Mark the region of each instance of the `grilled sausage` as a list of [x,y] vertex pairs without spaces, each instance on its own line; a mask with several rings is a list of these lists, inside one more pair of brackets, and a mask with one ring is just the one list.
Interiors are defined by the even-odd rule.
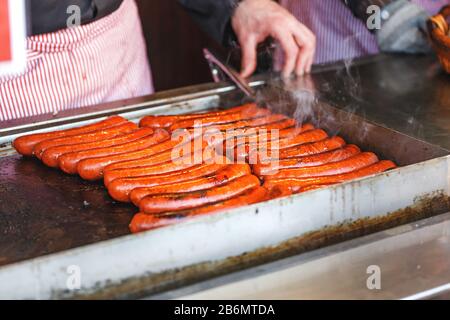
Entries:
[[281,198],[289,196],[293,194],[292,190],[288,187],[283,185],[275,185],[269,190],[268,190],[266,198],[264,200],[269,201],[267,200],[271,200]]
[[354,145],[348,145],[343,148],[328,152],[304,157],[284,159],[275,160],[268,163],[261,163],[252,165],[253,172],[260,176],[264,176],[271,175],[279,171],[279,170],[295,168],[311,167],[318,166],[330,163],[338,162],[349,158],[360,153],[360,149]]
[[[110,180],[114,181],[118,179],[140,177],[145,176],[149,176],[159,174],[166,174],[186,170],[195,166],[199,165],[199,163],[189,161],[185,162],[181,161],[175,163],[170,161],[160,164],[140,167],[124,168],[112,170],[105,170],[105,175],[108,174],[107,180],[110,181]],[[108,182],[108,188],[110,183]]]
[[84,149],[87,144],[92,146],[110,140],[114,140],[114,138],[123,136],[137,130],[137,125],[131,122],[120,124],[120,125],[103,130],[71,137],[65,137],[44,141],[35,146],[35,155],[43,161],[43,163],[50,167],[58,167],[58,159],[61,154],[73,152]]
[[[158,174],[125,178],[119,178],[111,181],[107,187],[108,189],[117,188],[118,192],[129,193],[130,195],[130,199],[136,206],[140,202],[141,198],[137,197],[138,195],[134,198],[132,192],[134,189],[141,188],[158,186],[181,183],[182,182],[195,179],[206,176],[209,176],[226,167],[226,164],[213,164],[209,165],[200,165],[184,170],[162,174]],[[111,186],[114,181],[119,187]],[[107,172],[105,175],[110,173],[112,172]]]
[[83,179],[91,181],[101,179],[103,175],[104,168],[110,164],[128,159],[129,159],[131,153],[140,150],[145,149],[157,144],[162,141],[167,140],[169,136],[168,132],[162,129],[156,129],[153,135],[125,144],[111,148],[110,156],[96,157],[96,150],[91,150],[92,157],[80,161],[77,166],[78,173]]
[[313,185],[302,188],[301,191],[302,192],[312,191],[324,188],[325,187],[327,187],[332,185],[334,184],[324,184],[322,185]]
[[46,140],[39,143],[33,148],[33,153],[38,159],[42,159],[42,155],[48,148],[56,146],[71,145],[96,141],[99,141],[114,137],[123,133],[128,133],[132,131],[137,129],[137,125],[131,122],[126,122],[113,127],[111,127],[104,129],[67,137],[61,137],[53,139]]
[[222,116],[235,113],[245,113],[249,110],[254,110],[258,107],[254,104],[246,104],[244,105],[224,110],[215,111],[211,112],[197,113],[190,114],[172,115],[155,115],[147,116],[141,119],[140,124],[139,122],[140,127],[164,128],[168,128],[176,122],[191,119],[196,119],[214,116]]
[[346,173],[335,175],[315,177],[305,178],[280,178],[267,180],[263,185],[270,190],[275,186],[280,185],[288,187],[294,192],[299,192],[303,190],[310,190],[309,187],[314,186],[323,186],[342,183],[343,182],[383,172],[397,167],[392,161],[383,160],[368,166],[361,169]]
[[160,173],[152,171],[148,171],[146,167],[141,167],[142,171],[135,170],[131,176],[127,172],[124,176],[123,172],[117,172],[120,170],[109,170],[104,172],[104,183],[107,189],[112,182],[118,179],[135,187],[144,187],[178,182],[188,180],[213,173],[223,168],[227,163],[225,159],[224,161],[210,164],[201,164],[178,171],[164,173]]
[[[108,140],[100,141],[72,146],[66,146],[56,147],[53,154],[57,154],[60,152],[64,152],[69,148],[74,148],[72,152],[65,153],[58,156],[58,165],[61,170],[69,174],[77,174],[77,166],[80,161],[92,157],[94,153],[96,157],[107,156],[111,154],[113,148],[117,147],[141,140],[144,138],[149,137],[154,134],[154,130],[150,128],[140,128],[134,132]],[[76,150],[79,146],[80,150]]]
[[283,169],[272,175],[267,176],[263,179],[267,180],[281,178],[300,178],[324,176],[335,175],[351,172],[371,165],[378,162],[378,158],[374,153],[368,152],[363,152],[365,153],[360,153],[350,158],[341,161],[318,166],[288,169]]
[[186,128],[198,128],[207,127],[230,123],[246,120],[252,120],[260,118],[269,115],[270,111],[266,109],[255,108],[252,110],[246,110],[246,112],[241,112],[222,115],[182,120],[176,122],[170,126],[170,131]]
[[249,205],[262,201],[267,197],[267,190],[262,187],[256,187],[241,195],[218,203],[186,211],[160,215],[152,215],[143,213],[139,213],[134,216],[129,226],[131,232],[136,233],[161,227],[185,221],[187,219],[199,216],[216,213],[221,211],[234,209],[242,206]]
[[[52,147],[46,150],[42,156],[42,160],[49,166],[53,166],[55,160],[58,167],[60,164],[59,158],[64,155],[71,154],[79,152],[88,150],[95,149],[107,148],[123,144],[129,142],[134,141],[149,135],[153,134],[153,129],[149,128],[140,128],[136,130],[129,133],[120,135],[113,138],[100,141],[88,142],[75,145],[68,145],[62,146]],[[75,174],[78,161],[77,161],[72,165],[71,174]]]
[[228,131],[246,128],[264,128],[281,129],[290,127],[295,126],[296,122],[292,119],[288,119],[286,116],[279,114],[276,114],[258,118],[249,120],[243,120],[230,123],[221,124],[217,124],[211,127],[188,129],[188,131],[192,133],[197,132],[206,132],[211,130],[220,131]]
[[262,148],[266,149],[283,149],[303,144],[315,142],[323,140],[328,138],[328,134],[324,130],[320,129],[313,129],[315,130],[310,130],[291,137],[284,137],[277,141],[262,141],[262,143],[253,144],[249,144],[249,148],[250,147],[256,144],[258,149]]
[[[280,130],[276,129],[269,129],[262,127],[257,127],[234,130],[232,135],[227,133],[226,138],[223,144],[223,149],[231,159],[239,160],[235,162],[245,162],[246,158],[244,156],[248,153],[245,151],[246,145],[268,143],[268,141],[276,141],[280,139],[294,137],[307,131],[314,130],[314,126],[311,124],[306,124],[299,127],[293,127],[285,128]],[[239,158],[236,157],[237,154],[242,156]]]
[[296,136],[290,137],[282,138],[278,140],[268,141],[264,141],[260,143],[250,143],[243,146],[236,146],[235,151],[235,155],[236,159],[248,159],[252,163],[256,163],[258,159],[250,159],[249,157],[250,153],[254,155],[254,152],[265,150],[277,150],[284,149],[304,144],[316,142],[326,139],[328,136],[326,132],[321,129],[315,129],[313,130],[307,131]]
[[166,146],[162,148],[161,152],[156,152],[150,148],[141,152],[137,152],[131,156],[129,160],[113,163],[105,168],[105,172],[113,170],[130,168],[145,167],[151,166],[173,161],[175,159],[189,157],[194,157],[194,160],[202,160],[202,158],[206,152],[205,149],[209,144],[205,141],[199,140],[199,143],[192,141],[188,142],[185,144],[181,145],[175,141],[165,141]]
[[205,156],[201,155],[191,157],[189,156],[165,162],[160,164],[138,167],[127,167],[111,170],[105,169],[104,183],[108,188],[111,181],[118,179],[127,178],[168,174],[174,172],[178,172],[201,165],[203,163],[210,163],[225,164],[227,160],[217,160],[214,158],[223,159],[223,157],[219,157],[213,154],[209,156],[205,155]]
[[341,148],[347,144],[341,137],[334,137],[313,143],[305,144],[285,149],[279,151],[280,158],[283,159],[288,158],[305,156],[312,155],[329,151]]
[[253,128],[248,128],[244,130],[236,130],[230,138],[227,134],[224,144],[224,147],[228,149],[233,148],[239,145],[262,143],[275,140],[275,139],[292,138],[302,133],[316,129],[312,124],[305,124],[299,127],[295,127],[285,128],[280,130],[274,129],[269,130],[265,128],[261,128],[257,127]]
[[255,126],[253,126],[262,129],[270,130],[274,129],[278,129],[280,130],[296,126],[296,121],[293,119],[285,119],[283,120],[274,122],[270,122],[268,123]]
[[17,151],[19,153],[25,156],[33,156],[33,148],[39,143],[46,140],[60,137],[69,136],[79,135],[80,134],[103,129],[123,123],[129,121],[124,118],[119,116],[112,116],[102,121],[92,124],[76,128],[64,130],[42,133],[33,134],[24,136],[18,138],[13,142],[13,146]]
[[279,137],[282,138],[287,138],[294,137],[305,132],[310,131],[315,129],[314,125],[310,123],[306,123],[302,125],[290,128],[283,129],[279,131]]
[[[313,155],[338,149],[344,147],[346,143],[341,137],[333,137],[320,141],[296,146],[289,148],[278,150],[276,150],[276,159],[286,159],[295,158]],[[269,163],[274,160],[271,158],[274,156],[270,150],[260,149],[262,150],[254,150],[250,151],[249,155],[249,159],[252,159],[252,162],[257,163]]]
[[239,195],[255,187],[260,185],[260,180],[255,176],[251,175],[247,175],[236,179],[225,185],[206,190],[188,193],[156,196],[147,196],[141,200],[139,206],[142,212],[150,214],[184,210],[202,206],[226,200]]
[[173,184],[159,185],[151,187],[146,187],[136,188],[129,192],[129,186],[117,180],[113,181],[108,189],[111,196],[118,201],[127,202],[133,199],[133,203],[138,204],[145,196],[161,194],[180,193],[190,192],[208,189],[222,185],[242,176],[251,174],[251,168],[246,164],[233,164],[235,165],[230,165],[219,171],[211,175],[202,177]]

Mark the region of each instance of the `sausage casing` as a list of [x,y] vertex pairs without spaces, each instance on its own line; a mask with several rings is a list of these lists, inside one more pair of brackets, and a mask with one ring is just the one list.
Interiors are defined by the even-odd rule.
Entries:
[[162,227],[185,221],[188,219],[204,215],[217,213],[226,210],[234,209],[242,206],[249,205],[262,201],[267,197],[268,190],[258,186],[236,197],[217,203],[186,211],[160,215],[152,215],[143,213],[139,213],[134,216],[129,226],[131,232],[135,233]]
[[379,173],[396,168],[396,164],[388,160],[383,160],[376,163],[355,171],[336,175],[315,177],[303,178],[281,178],[268,180],[263,184],[266,188],[270,189],[277,185],[283,185],[290,188],[294,193],[300,192],[306,188],[319,188],[310,186],[323,186],[337,184],[351,180]]
[[[134,189],[141,188],[159,186],[171,184],[175,184],[194,179],[210,175],[226,167],[226,164],[209,164],[211,165],[202,164],[188,169],[162,174],[155,173],[152,175],[118,178],[110,181],[107,186],[108,190],[116,187],[116,192],[130,194],[130,199],[136,206],[140,202],[140,198],[133,198],[132,192]],[[109,173],[110,174],[115,171],[109,171],[105,173],[105,180]],[[111,186],[113,182],[116,182],[116,186]]]
[[284,149],[296,146],[320,141],[328,138],[328,134],[321,129],[313,129],[315,130],[310,130],[291,137],[285,137],[278,140],[273,140],[265,141],[254,143],[250,143],[243,145],[239,145],[235,147],[235,155],[236,159],[246,159],[248,158],[251,163],[257,163],[258,160],[248,157],[251,155],[255,155],[255,152],[266,150],[270,151]]
[[112,116],[102,121],[92,124],[76,128],[64,130],[33,134],[29,135],[22,136],[14,140],[13,146],[19,154],[26,156],[33,156],[33,148],[39,143],[46,140],[61,137],[68,136],[72,136],[93,131],[99,130],[120,124],[129,121],[123,117],[117,116]]
[[346,173],[361,169],[371,165],[378,162],[378,157],[374,153],[368,152],[363,152],[351,157],[341,161],[326,164],[318,166],[288,169],[283,169],[272,175],[265,176],[264,178],[265,180],[281,178],[302,178],[335,175]]
[[121,136],[128,134],[137,130],[137,125],[131,122],[120,124],[120,125],[103,130],[76,136],[59,138],[45,141],[35,146],[35,155],[43,161],[43,163],[50,167],[58,167],[58,158],[63,154],[87,149],[85,145],[91,145],[91,150],[94,146],[106,141],[106,145],[108,141]]
[[76,144],[103,140],[114,137],[123,133],[127,133],[137,129],[137,125],[131,122],[126,122],[115,126],[103,129],[77,135],[46,140],[39,143],[33,148],[33,153],[38,159],[42,159],[42,155],[49,147],[68,145],[74,145]]
[[157,196],[147,196],[140,201],[139,207],[142,212],[151,214],[185,210],[210,204],[226,200],[237,196],[251,189],[260,185],[260,180],[255,176],[251,175],[247,175],[236,179],[225,185],[206,190],[180,194],[172,194]]
[[348,145],[344,147],[345,148],[309,156],[296,158],[280,159],[268,162],[269,163],[260,163],[252,165],[253,172],[260,176],[264,176],[271,175],[279,171],[279,170],[295,168],[311,167],[318,166],[330,163],[338,162],[349,158],[360,153],[360,149],[354,145]]
[[170,138],[168,132],[162,129],[156,129],[153,135],[125,144],[111,148],[110,156],[96,157],[96,152],[92,149],[92,157],[80,161],[77,166],[78,173],[83,179],[92,181],[100,179],[103,177],[104,168],[110,164],[128,159],[133,151],[145,149],[157,144]]
[[105,172],[113,170],[133,168],[143,167],[147,167],[169,162],[179,162],[178,159],[188,159],[189,157],[197,164],[202,161],[204,155],[211,153],[204,150],[209,144],[205,141],[201,141],[197,143],[193,140],[180,146],[179,143],[173,140],[168,140],[156,146],[136,152],[130,155],[129,159],[122,161],[113,163],[105,168]]
[[178,121],[170,126],[170,131],[187,128],[200,128],[213,126],[241,121],[258,119],[258,118],[266,116],[271,113],[268,109],[254,108],[242,112],[226,114],[227,115],[218,115],[199,118],[189,119]]
[[[321,141],[299,145],[292,147],[284,149],[276,150],[276,159],[285,159],[303,157],[322,153],[338,149],[343,147],[347,144],[342,138],[336,136]],[[271,150],[259,149],[261,150],[254,150],[249,152],[249,159],[252,159],[252,163],[270,163],[273,159],[274,155]]]
[[[118,180],[113,181],[108,189],[112,197],[120,201],[127,201],[132,200],[133,203],[139,205],[140,201],[145,197],[151,195],[175,193],[181,193],[190,192],[208,189],[222,185],[242,176],[251,174],[251,168],[246,164],[235,164],[233,165],[229,165],[213,174],[173,184],[158,185],[151,187],[142,187],[133,189],[131,193],[117,192],[125,186]],[[121,200],[116,198],[116,194]]]
[[[92,157],[94,153],[96,157],[111,155],[111,148],[112,148],[126,144],[151,136],[154,132],[154,130],[150,128],[141,128],[128,134],[122,135],[112,139],[71,146],[54,147],[54,153],[58,156],[58,165],[61,170],[69,174],[77,174],[77,166],[80,161]],[[73,152],[65,152],[71,148]],[[53,148],[49,148],[50,153]],[[64,153],[59,156],[58,153]]]
[[141,119],[140,124],[139,122],[140,127],[165,128],[169,128],[173,124],[179,121],[191,119],[196,119],[214,116],[223,116],[228,114],[237,113],[244,113],[248,110],[254,110],[257,106],[254,104],[245,104],[245,105],[223,110],[209,112],[189,114],[173,115],[155,115],[147,116]]

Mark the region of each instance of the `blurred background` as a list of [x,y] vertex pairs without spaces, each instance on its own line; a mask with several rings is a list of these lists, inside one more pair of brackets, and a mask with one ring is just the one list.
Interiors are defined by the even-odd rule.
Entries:
[[152,69],[154,84],[156,91],[164,90],[212,81],[208,65],[203,58],[202,48],[206,47],[214,49],[222,54],[227,54],[220,46],[198,27],[184,10],[173,0],[137,0],[140,12],[144,33],[146,37],[148,53]]

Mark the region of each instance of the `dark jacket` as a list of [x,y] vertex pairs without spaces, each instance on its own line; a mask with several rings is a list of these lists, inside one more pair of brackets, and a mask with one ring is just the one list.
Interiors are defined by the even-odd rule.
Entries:
[[[230,24],[231,18],[235,9],[241,0],[177,0],[190,14],[195,21],[199,24],[202,29],[210,35],[217,41],[222,44],[228,44],[228,40],[233,37],[228,33],[232,32]],[[381,7],[395,0],[335,0],[338,1],[343,1],[347,5],[354,15],[361,19],[365,20],[368,17],[366,11],[368,6],[375,4]],[[318,0],[310,0],[313,1],[320,1]]]
[[81,18],[81,24],[86,24],[97,20],[115,11],[121,4],[123,0],[27,0],[27,7],[29,15],[29,35],[35,35],[53,32],[67,27],[67,21],[71,14],[67,12],[68,7],[72,5],[76,5],[80,8]]

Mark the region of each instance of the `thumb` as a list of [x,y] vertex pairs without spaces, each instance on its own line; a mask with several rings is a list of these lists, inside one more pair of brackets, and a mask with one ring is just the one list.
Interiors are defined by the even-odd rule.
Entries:
[[255,38],[251,37],[241,43],[242,51],[242,57],[241,76],[245,78],[249,77],[253,74],[256,68],[257,62],[257,44]]

